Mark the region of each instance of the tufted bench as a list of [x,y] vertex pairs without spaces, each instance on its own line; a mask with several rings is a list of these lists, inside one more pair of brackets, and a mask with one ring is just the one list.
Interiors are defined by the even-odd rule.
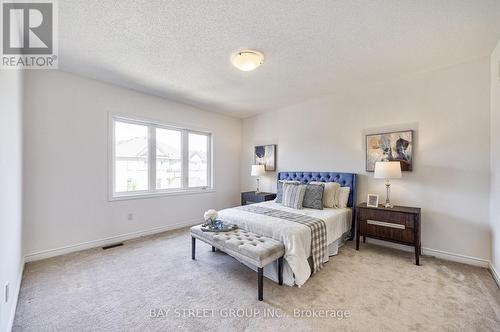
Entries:
[[258,297],[259,301],[263,301],[263,267],[278,259],[278,270],[279,284],[282,285],[283,281],[283,265],[284,245],[279,241],[240,229],[227,232],[205,232],[201,230],[201,226],[193,226],[191,229],[192,245],[192,259],[195,260],[196,238],[212,246],[212,252],[216,248],[241,261],[258,266]]

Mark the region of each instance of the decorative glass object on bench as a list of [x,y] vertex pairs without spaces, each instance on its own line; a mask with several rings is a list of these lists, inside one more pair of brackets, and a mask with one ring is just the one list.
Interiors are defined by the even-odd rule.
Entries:
[[238,227],[239,226],[233,224],[225,223],[221,220],[217,219],[218,214],[216,210],[209,210],[204,213],[204,215],[205,223],[201,225],[201,229],[202,231],[211,232],[225,232],[237,229]]

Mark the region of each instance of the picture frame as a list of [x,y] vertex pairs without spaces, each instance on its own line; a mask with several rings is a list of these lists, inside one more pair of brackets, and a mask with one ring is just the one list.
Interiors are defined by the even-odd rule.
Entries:
[[276,144],[271,144],[269,145],[263,145],[255,146],[254,151],[254,165],[264,165],[266,171],[276,171]]
[[366,135],[365,145],[366,149],[366,172],[374,172],[375,163],[381,161],[399,161],[401,164],[401,171],[413,171],[414,137],[413,130],[405,130],[403,131],[398,131]]
[[379,202],[379,195],[375,194],[368,194],[367,197],[367,207],[371,207],[378,208]]

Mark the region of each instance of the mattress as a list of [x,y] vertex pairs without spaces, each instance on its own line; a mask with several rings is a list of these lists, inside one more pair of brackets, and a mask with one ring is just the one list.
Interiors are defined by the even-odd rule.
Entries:
[[[288,285],[301,285],[305,283],[310,276],[311,271],[308,259],[311,253],[311,230],[305,225],[282,219],[253,213],[236,208],[231,208],[219,211],[219,217],[226,222],[237,224],[240,227],[252,232],[276,239],[285,244],[285,250],[284,283]],[[256,204],[259,206],[286,211],[293,213],[303,214],[324,220],[326,225],[327,235],[327,246],[333,244],[337,245],[345,233],[349,232],[351,225],[352,209],[348,208],[339,209],[327,208],[320,210],[306,208],[299,210],[286,207],[278,203],[271,201]]]

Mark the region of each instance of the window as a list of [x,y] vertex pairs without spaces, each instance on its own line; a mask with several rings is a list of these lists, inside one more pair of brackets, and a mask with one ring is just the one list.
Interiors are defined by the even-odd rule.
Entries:
[[178,130],[172,130],[160,128],[155,128],[156,132],[156,189],[165,189],[182,188],[182,132]]
[[112,154],[111,159],[111,198],[133,197],[145,195],[156,195],[189,192],[205,191],[212,188],[212,137],[211,133],[176,127],[152,122],[113,116],[111,123]]
[[141,191],[148,190],[148,126],[121,122],[115,122],[115,184],[116,192],[122,192]]
[[208,155],[209,147],[208,149],[209,140],[207,135],[194,133],[188,133],[189,166],[188,187],[200,187],[208,185],[208,179],[207,175],[208,167]]

